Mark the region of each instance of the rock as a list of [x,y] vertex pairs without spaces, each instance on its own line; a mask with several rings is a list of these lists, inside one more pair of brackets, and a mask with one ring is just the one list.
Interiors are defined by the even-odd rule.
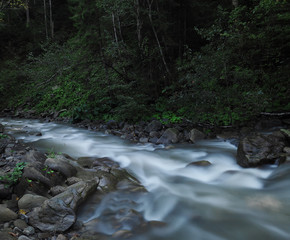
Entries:
[[280,130],[285,137],[289,140],[290,138],[290,129],[282,129]]
[[23,230],[28,227],[27,223],[23,220],[19,219],[16,219],[13,224],[14,224],[14,226],[22,230]]
[[3,229],[5,230],[0,230],[0,239],[3,240],[14,240],[18,239],[16,237],[11,235],[12,229]]
[[145,131],[149,133],[153,131],[158,131],[162,129],[162,125],[161,122],[157,121],[158,120],[153,120],[152,122],[148,124],[148,125],[145,129]]
[[151,138],[155,138],[153,137],[159,138],[160,137],[160,133],[156,131],[151,131],[149,134],[150,139]]
[[3,133],[4,131],[4,127],[1,123],[0,125],[0,133]]
[[5,149],[8,144],[8,139],[4,138],[0,138],[0,154],[2,154],[5,150]]
[[29,150],[26,154],[24,159],[26,159],[23,161],[30,163],[40,162],[42,164],[45,162],[46,158],[46,157],[43,153],[33,150]]
[[157,143],[158,139],[157,137],[152,137],[154,138],[149,138],[149,142],[155,144]]
[[46,158],[45,165],[46,165],[50,168],[61,173],[62,174],[67,178],[71,177],[75,175],[76,175],[77,171],[75,167],[65,160],[60,158],[48,158],[47,160]]
[[42,171],[37,169],[33,167],[25,167],[23,174],[23,177],[29,179],[40,182],[46,186],[51,187],[52,185],[51,180],[44,176]]
[[245,167],[255,167],[264,164],[273,164],[277,160],[281,160],[281,154],[283,149],[285,145],[281,140],[281,139],[275,136],[271,135],[265,135],[258,133],[254,133],[246,137],[241,140],[238,146],[237,155],[237,162],[240,166]]
[[106,124],[106,128],[109,129],[114,129],[118,128],[118,123],[114,120],[109,120]]
[[113,239],[127,239],[132,237],[133,235],[134,234],[130,231],[128,230],[119,230],[115,232],[112,236]]
[[208,161],[204,160],[201,161],[198,161],[189,163],[186,167],[196,166],[201,167],[205,167],[213,165]]
[[29,226],[23,230],[23,234],[26,234],[24,235],[30,236],[34,234],[35,233],[35,229],[31,226]]
[[67,237],[62,234],[59,234],[56,239],[57,240],[67,240]]
[[0,199],[9,199],[11,196],[12,192],[12,188],[5,187],[5,186],[4,184],[0,184]]
[[145,137],[143,137],[139,139],[139,142],[142,143],[148,143],[149,139]]
[[165,144],[176,143],[178,142],[178,138],[179,132],[177,129],[173,128],[168,128],[162,135],[159,139],[158,138],[157,144]]
[[47,198],[42,196],[30,194],[26,194],[19,199],[18,203],[18,207],[19,209],[23,209],[27,211],[31,211],[33,208],[41,206],[46,199],[47,201]]
[[32,240],[32,239],[24,235],[22,235],[18,237],[18,240]]
[[0,204],[0,223],[2,223],[17,219],[18,215],[14,212],[5,206],[6,205]]
[[112,169],[120,169],[120,165],[116,162],[112,160],[109,158],[103,157],[105,158],[95,158],[95,162],[94,160],[93,165],[94,169],[100,170],[105,172],[109,172],[110,173]]
[[69,186],[79,182],[81,181],[81,179],[76,177],[71,177],[66,180],[66,184]]
[[28,214],[29,218],[29,223],[33,226],[43,231],[54,232],[61,232],[65,231],[71,227],[75,223],[76,219],[76,214],[74,212],[77,208],[92,192],[96,191],[98,184],[98,179],[94,179],[90,181],[82,181],[68,187],[66,191],[50,199],[45,201],[41,207],[34,208],[34,210]]
[[200,131],[196,129],[192,129],[189,134],[189,139],[194,143],[199,140],[201,140],[205,138],[206,136],[205,134]]
[[50,189],[49,192],[52,196],[55,196],[65,191],[66,189],[66,187],[62,186],[57,185],[59,186],[55,186]]

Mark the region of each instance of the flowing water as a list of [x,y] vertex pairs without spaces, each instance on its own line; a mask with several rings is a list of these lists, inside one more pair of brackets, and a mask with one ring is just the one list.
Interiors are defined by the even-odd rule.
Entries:
[[[289,170],[283,172],[283,167],[270,166],[252,169],[243,169],[236,164],[236,147],[227,142],[220,140],[207,140],[194,144],[176,145],[171,149],[150,144],[136,144],[127,142],[119,138],[62,124],[50,123],[45,123],[35,120],[22,120],[0,119],[1,123],[6,126],[15,137],[31,144],[41,150],[52,149],[56,152],[64,152],[76,158],[86,156],[108,157],[118,162],[132,174],[145,186],[149,193],[132,201],[136,203],[135,208],[142,213],[145,219],[149,221],[161,221],[166,223],[160,228],[154,228],[135,238],[142,240],[160,239],[175,240],[220,240],[227,239],[231,240],[246,239],[281,240],[290,239],[290,177]],[[129,196],[112,194],[94,206],[90,206],[90,213],[78,215],[82,221],[89,221],[105,213],[104,209],[119,210],[124,199]],[[208,167],[186,167],[189,163],[205,159],[213,164]],[[35,136],[19,131],[24,128],[42,132],[42,136]]]

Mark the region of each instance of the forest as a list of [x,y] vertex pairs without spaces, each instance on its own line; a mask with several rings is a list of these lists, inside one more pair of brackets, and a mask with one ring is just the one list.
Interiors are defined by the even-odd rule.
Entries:
[[70,119],[74,122],[86,119],[106,121],[110,120],[135,122],[153,119],[166,120],[175,123],[184,119],[194,122],[223,126],[244,124],[263,113],[281,113],[290,111],[290,92],[289,88],[290,68],[290,2],[285,0],[106,0],[0,0],[0,109],[10,109],[35,110],[39,115],[61,111],[60,117]]

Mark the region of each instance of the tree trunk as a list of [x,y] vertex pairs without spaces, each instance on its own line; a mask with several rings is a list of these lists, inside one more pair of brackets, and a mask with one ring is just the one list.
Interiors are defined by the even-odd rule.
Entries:
[[43,4],[44,8],[44,19],[45,27],[46,39],[48,39],[48,35],[47,22],[46,7],[46,0],[43,0],[44,6]]
[[118,38],[116,25],[115,20],[115,15],[113,11],[112,14],[112,19],[113,27],[114,31],[115,41],[118,47],[119,43]]
[[119,33],[121,41],[123,41],[122,32],[120,19],[118,13],[117,15],[117,19],[118,23]]
[[29,8],[29,0],[26,0],[26,7],[25,5],[26,13],[26,27],[28,28],[30,23],[30,19]]
[[49,0],[50,10],[50,26],[51,34],[51,38],[54,38],[54,24],[52,18],[52,5],[51,0]]
[[150,0],[147,0],[148,8],[148,14],[150,22],[155,38],[158,45],[159,50],[162,60],[163,63],[167,73],[168,73],[169,76],[171,76],[171,74],[169,70],[168,66],[166,62],[162,47],[159,40],[158,35],[154,26],[152,16],[152,4],[154,0],[152,0],[150,3]]
[[140,5],[139,0],[137,0],[135,1],[136,13],[136,26],[137,34],[138,42],[138,46],[141,47],[141,43],[142,39],[141,33],[142,23],[140,17]]

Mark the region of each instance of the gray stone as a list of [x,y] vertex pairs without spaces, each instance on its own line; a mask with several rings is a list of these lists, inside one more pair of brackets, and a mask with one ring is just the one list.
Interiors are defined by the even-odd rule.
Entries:
[[32,239],[24,235],[22,235],[18,237],[18,240],[32,240]]
[[3,229],[5,230],[0,230],[0,239],[3,240],[13,240],[18,239],[10,234],[12,231],[12,229]]
[[36,207],[38,207],[42,205],[45,200],[47,200],[47,198],[42,196],[30,194],[26,194],[21,198],[19,199],[18,204],[18,208],[21,209],[29,210],[29,211]]
[[148,141],[149,139],[144,137],[142,138],[140,138],[139,141],[141,143],[148,143]]
[[45,164],[46,165],[50,168],[54,170],[59,172],[65,176],[66,178],[71,177],[75,175],[77,171],[76,168],[64,159],[57,157],[56,159],[54,158],[50,158],[46,159]]
[[148,125],[145,129],[145,131],[149,133],[153,131],[158,131],[162,129],[162,123],[161,125],[160,121],[154,120],[152,122],[148,124]]
[[35,229],[31,226],[29,226],[23,230],[23,234],[26,234],[24,235],[30,236],[34,234],[35,233]]
[[176,143],[178,142],[178,138],[179,132],[177,129],[173,128],[168,128],[162,135],[159,139],[158,138],[157,144],[165,144]]
[[186,167],[196,166],[199,167],[205,167],[213,165],[208,161],[204,160],[203,160],[200,161],[192,162],[187,165]]
[[67,240],[67,237],[62,234],[59,234],[56,239],[57,240]]
[[0,184],[0,199],[8,199],[10,198],[12,193],[12,189],[10,188],[5,187],[5,186],[4,184]]
[[285,145],[283,141],[278,137],[271,135],[265,135],[258,133],[254,133],[246,137],[241,140],[238,146],[237,155],[237,162],[240,166],[245,167],[254,167],[265,164],[272,164],[276,161],[281,159],[282,152]]
[[2,204],[0,204],[0,223],[2,223],[17,219],[17,217],[18,217],[16,213],[11,210],[4,205]]
[[66,180],[66,184],[69,186],[81,181],[81,179],[76,177],[71,177]]
[[66,189],[66,187],[62,186],[56,186],[52,187],[49,191],[49,193],[53,196],[55,196],[65,191]]
[[29,214],[29,223],[33,226],[43,231],[54,232],[61,232],[65,231],[71,227],[75,223],[76,219],[75,211],[80,204],[93,192],[96,191],[98,184],[98,179],[94,179],[90,181],[82,181],[68,187],[66,191],[50,199],[45,201],[41,207],[36,208],[31,212]]
[[4,127],[1,123],[0,125],[0,133],[3,133],[4,131]]
[[25,157],[25,161],[31,163],[33,163],[38,162],[43,164],[46,159],[46,156],[42,153],[34,150],[30,150],[26,153]]
[[42,171],[37,169],[33,167],[27,167],[24,169],[23,176],[24,177],[33,180],[38,181],[45,185],[49,187],[53,186],[52,185],[51,181],[46,177],[44,176]]
[[200,131],[196,129],[192,129],[189,134],[189,139],[194,143],[199,140],[201,140],[205,138],[206,136],[205,134]]
[[28,227],[27,223],[23,220],[19,219],[16,219],[13,223],[15,227],[17,227],[22,230],[23,230],[27,227]]

